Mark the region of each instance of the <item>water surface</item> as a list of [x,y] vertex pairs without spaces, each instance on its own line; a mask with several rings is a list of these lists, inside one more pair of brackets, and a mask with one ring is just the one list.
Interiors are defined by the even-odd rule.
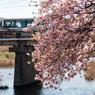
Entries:
[[95,81],[90,81],[90,82],[85,80],[84,78],[79,78],[81,77],[77,76],[69,81],[63,81],[63,83],[61,85],[62,91],[51,89],[43,89],[43,85],[37,85],[39,84],[30,87],[24,88],[18,88],[14,89],[13,86],[14,72],[14,68],[8,68],[10,69],[6,68],[0,68],[0,79],[2,79],[2,81],[0,81],[0,86],[6,85],[10,88],[6,90],[0,90],[0,95],[94,95],[95,93]]

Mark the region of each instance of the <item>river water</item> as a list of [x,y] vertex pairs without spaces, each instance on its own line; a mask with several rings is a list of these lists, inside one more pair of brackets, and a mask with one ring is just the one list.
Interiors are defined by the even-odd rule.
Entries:
[[2,82],[0,79],[0,86],[2,85],[3,86],[7,85],[9,88],[5,90],[0,90],[0,95],[95,95],[95,81],[90,81],[90,82],[84,79],[83,77],[81,78],[78,76],[77,76],[69,81],[63,81],[63,83],[61,85],[62,91],[51,89],[43,89],[43,85],[37,85],[39,84],[30,87],[22,88],[18,88],[14,89],[13,86],[14,72],[14,68],[0,68],[0,78],[1,80],[2,78]]

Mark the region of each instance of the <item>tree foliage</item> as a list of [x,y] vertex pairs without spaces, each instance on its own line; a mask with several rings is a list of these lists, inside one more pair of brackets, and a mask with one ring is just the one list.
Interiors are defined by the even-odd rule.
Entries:
[[[34,62],[37,58],[37,63],[35,63],[35,67],[38,72],[39,70],[39,75],[36,75],[36,80],[40,80],[43,82],[45,82],[46,88],[53,88],[57,89],[63,80],[69,80],[79,73],[81,73],[81,69],[86,67],[85,66],[87,63],[88,65],[89,58],[93,56],[93,52],[95,51],[95,0],[43,0],[45,1],[41,1],[35,4],[36,7],[40,5],[40,8],[38,13],[40,14],[38,18],[35,18],[35,25],[40,24],[37,26],[38,30],[35,35],[33,33],[33,40],[39,41],[38,42],[35,46],[35,50],[32,54],[33,58],[32,61]],[[42,25],[44,21],[44,28]]]

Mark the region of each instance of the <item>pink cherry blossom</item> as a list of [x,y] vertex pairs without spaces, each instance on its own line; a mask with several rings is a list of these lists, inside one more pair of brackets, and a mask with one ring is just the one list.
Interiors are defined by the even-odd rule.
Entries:
[[[34,24],[38,26],[36,26],[39,32],[37,32],[34,34],[33,35],[33,39],[31,40],[35,40],[39,43],[35,44],[35,50],[32,54],[33,59],[32,60],[33,63],[37,58],[37,61],[35,65],[36,70],[40,72],[38,76],[37,74],[35,80],[41,80],[42,82],[46,82],[46,86],[48,86],[44,89],[48,89],[48,87],[56,89],[59,88],[59,87],[63,80],[67,80],[68,81],[72,78],[77,75],[77,73],[81,74],[81,69],[85,69],[85,67],[87,64],[89,60],[89,58],[93,57],[92,54],[95,50],[95,4],[95,0],[49,0],[43,1],[43,0],[36,4],[37,6],[40,5],[39,13],[40,13],[39,17],[37,19],[35,16],[34,20]],[[31,30],[32,27],[30,25],[29,28],[22,29],[24,30],[22,31],[27,31]],[[44,22],[44,27],[42,27],[42,25]],[[39,26],[38,24],[39,22]]]

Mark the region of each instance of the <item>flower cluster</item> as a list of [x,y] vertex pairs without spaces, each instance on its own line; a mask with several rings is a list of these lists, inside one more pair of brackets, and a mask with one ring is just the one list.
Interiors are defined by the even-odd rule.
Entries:
[[[38,72],[39,70],[39,75],[36,75],[36,80],[41,80],[43,83],[44,81],[47,89],[48,87],[57,89],[63,80],[68,80],[68,81],[80,72],[82,68],[86,68],[83,66],[85,66],[89,59],[89,58],[93,56],[93,54],[95,47],[95,0],[43,0],[45,1],[40,1],[40,7],[39,11],[40,15],[38,18],[35,18],[35,25],[39,24],[37,27],[39,32],[38,32],[34,35],[33,36],[33,41],[34,39],[38,42],[35,46],[35,50],[32,54],[33,58],[33,61],[37,59],[37,63],[35,63],[35,67]],[[44,27],[42,27],[42,25],[44,22]]]

